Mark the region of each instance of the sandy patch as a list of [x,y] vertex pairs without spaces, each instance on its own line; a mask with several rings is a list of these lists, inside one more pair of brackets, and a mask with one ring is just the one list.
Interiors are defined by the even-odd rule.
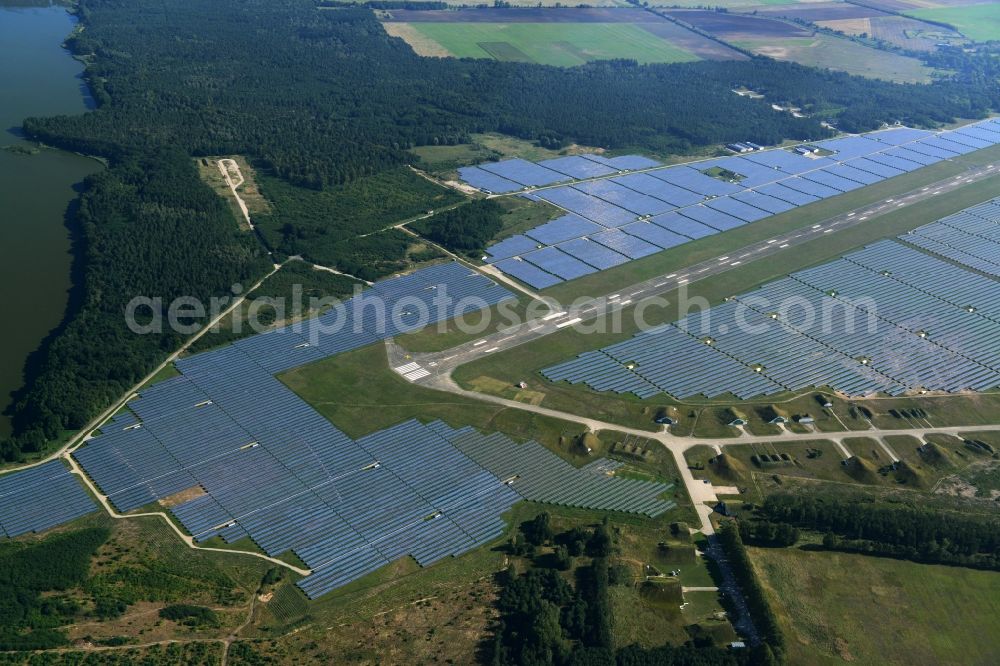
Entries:
[[191,500],[206,494],[205,490],[200,486],[194,486],[159,500],[158,503],[164,507],[173,507]]
[[406,23],[391,23],[385,22],[383,26],[387,33],[392,36],[401,38],[408,43],[417,55],[428,57],[452,57],[451,53],[445,48],[416,29],[413,25]]

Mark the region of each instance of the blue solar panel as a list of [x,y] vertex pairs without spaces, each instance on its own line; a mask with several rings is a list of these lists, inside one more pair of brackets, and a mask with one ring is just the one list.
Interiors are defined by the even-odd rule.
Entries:
[[574,188],[632,212],[636,215],[651,215],[664,213],[676,207],[659,199],[639,193],[609,180],[599,180],[575,184]]
[[604,270],[628,262],[629,258],[602,245],[593,241],[581,238],[568,241],[558,246],[562,251],[583,261],[599,270]]
[[946,140],[951,141],[976,150],[988,147],[995,144],[993,141],[988,141],[969,134],[964,134],[960,132],[948,132],[940,134],[940,138]]
[[701,195],[682,188],[644,173],[637,173],[611,179],[611,181],[638,192],[655,197],[676,207],[680,207],[697,203],[705,198]]
[[782,186],[820,198],[825,198],[838,195],[842,193],[841,191],[801,177],[795,177],[780,181]]
[[703,174],[698,169],[685,166],[677,166],[648,172],[649,175],[702,195],[723,195],[743,190],[741,186],[729,183]]
[[903,172],[881,162],[874,161],[870,158],[859,158],[845,163],[846,165],[858,170],[870,173],[883,179],[897,176],[902,174]]
[[875,141],[858,136],[847,137],[827,140],[817,143],[816,145],[836,153],[836,159],[840,161],[873,153],[883,149],[886,145]]
[[898,128],[890,128],[885,130],[877,131],[867,134],[866,137],[879,142],[895,146],[924,138],[933,135],[933,131],[901,127]]
[[938,146],[931,143],[935,138],[934,138],[906,144],[905,148],[908,150],[933,157],[939,160],[950,159],[958,154],[951,150],[946,150]]
[[622,231],[665,249],[679,245],[690,241],[691,239],[650,222],[638,222],[621,227]]
[[721,231],[727,230],[744,225],[744,221],[722,212],[716,209],[701,205],[684,208],[678,211],[683,215]]
[[902,172],[908,172],[922,167],[922,164],[883,153],[878,153],[867,156],[865,159],[892,167]]
[[675,233],[683,235],[692,239],[696,239],[712,235],[718,233],[718,229],[706,225],[693,219],[684,216],[676,212],[669,213],[651,218],[650,222],[655,224]]
[[788,211],[795,207],[791,204],[783,200],[774,198],[758,191],[749,190],[745,192],[732,194],[729,198],[748,204],[771,214],[776,214]]
[[845,192],[862,187],[860,183],[837,176],[823,170],[804,173],[801,178],[813,181],[826,186]]
[[[827,172],[846,179],[861,183],[866,185],[881,181],[885,177],[850,165],[859,160],[855,160],[844,164],[839,164],[823,169]],[[861,160],[868,158],[858,158]]]
[[737,199],[733,196],[721,197],[706,202],[704,205],[746,222],[751,222],[759,220],[769,216],[768,212],[743,202]]
[[37,466],[0,476],[0,536],[14,537],[33,532],[41,532],[95,511],[98,507],[76,477],[59,461],[53,461]]
[[490,162],[479,165],[481,169],[526,186],[542,186],[568,180],[567,175],[550,170],[528,161],[517,158],[496,162]]
[[952,130],[951,132],[964,133],[991,141],[1000,142],[1000,126],[992,119],[984,119]]
[[462,180],[475,187],[481,190],[492,193],[508,193],[517,191],[523,188],[521,185],[476,167],[463,167],[458,170]]
[[923,152],[927,148],[933,149],[945,157],[950,157],[972,151],[972,149],[951,141],[947,141],[941,136],[935,136],[918,141],[911,144],[907,144],[907,148]]
[[595,272],[594,268],[565,253],[554,247],[550,246],[525,255],[523,259],[564,280],[571,280]]
[[617,169],[577,155],[557,158],[543,161],[538,164],[549,169],[568,175],[575,179],[583,179],[597,177],[616,173]]
[[540,243],[549,245],[594,233],[604,229],[602,226],[573,214],[567,214],[530,230],[524,233]]
[[617,227],[635,220],[636,215],[596,197],[591,196],[571,187],[561,187],[544,190],[538,193],[538,197],[606,227]]
[[741,159],[757,163],[769,167],[776,168],[787,174],[795,174],[833,164],[833,161],[826,158],[810,158],[783,150],[770,150],[742,155]]
[[819,200],[819,197],[803,193],[785,186],[780,183],[774,183],[757,188],[758,192],[786,201],[796,206],[806,205],[815,201]]
[[[1000,351],[996,344],[1000,300],[992,280],[892,242],[883,242],[830,263],[803,270],[712,308],[542,371],[552,381],[582,382],[599,391],[631,392],[646,399],[660,390],[681,398],[699,394],[711,396],[729,393],[741,398],[826,385],[850,395],[868,395],[879,392],[895,395],[918,389],[954,392],[992,388],[1000,384]],[[901,238],[905,242],[993,275],[1000,275],[1000,203],[990,202],[919,228]],[[777,319],[770,314],[793,300],[807,303],[812,312],[824,311],[829,321],[818,327],[808,313],[781,312]]]
[[585,154],[586,158],[611,167],[618,170],[635,170],[652,168],[662,165],[659,162],[639,155],[628,155],[610,158],[593,154]]
[[1000,127],[993,123],[976,123],[953,131],[949,134],[974,137],[993,145],[1000,143]]
[[490,263],[529,252],[538,248],[539,241],[534,240],[523,235],[515,235],[505,239],[488,247],[486,251],[490,258]]
[[734,172],[741,175],[740,185],[744,187],[753,187],[776,181],[788,175],[773,167],[760,164],[741,157],[728,157],[709,161],[699,166],[704,170],[712,166],[717,166]]
[[625,233],[619,229],[614,229],[590,236],[591,241],[597,242],[632,259],[638,259],[659,252],[661,248],[637,237]]
[[512,259],[505,259],[495,264],[497,268],[508,274],[537,289],[543,289],[552,286],[561,282],[561,279],[538,268],[534,265],[526,262],[511,258]]
[[910,150],[908,146],[894,148],[884,151],[885,154],[897,156],[924,165],[929,165],[940,161],[940,158],[927,155]]

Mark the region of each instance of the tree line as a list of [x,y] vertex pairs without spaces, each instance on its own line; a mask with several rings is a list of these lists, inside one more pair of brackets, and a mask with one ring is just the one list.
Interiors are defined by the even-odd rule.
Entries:
[[777,494],[768,496],[760,510],[768,520],[792,525],[826,534],[822,545],[830,549],[900,558],[925,563],[949,564],[975,568],[1000,570],[1000,518],[936,510],[930,507],[882,503],[860,500],[838,501],[806,496]]
[[733,521],[727,521],[721,525],[718,535],[719,542],[725,551],[731,568],[742,592],[755,627],[761,635],[762,643],[756,648],[755,658],[758,663],[780,663],[784,656],[785,641],[783,633],[758,576],[753,568],[741,537],[738,525]]

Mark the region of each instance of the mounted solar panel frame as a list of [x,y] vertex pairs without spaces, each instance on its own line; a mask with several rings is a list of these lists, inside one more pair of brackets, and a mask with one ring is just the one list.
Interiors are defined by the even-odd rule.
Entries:
[[479,168],[527,187],[545,186],[570,180],[566,175],[538,165],[532,162],[518,158],[514,158],[497,162],[480,163]]

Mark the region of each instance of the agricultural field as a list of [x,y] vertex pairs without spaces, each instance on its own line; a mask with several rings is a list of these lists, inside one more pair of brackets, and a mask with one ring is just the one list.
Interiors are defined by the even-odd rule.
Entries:
[[906,14],[919,19],[925,19],[948,24],[970,39],[979,42],[995,40],[1000,40],[1000,5],[994,2],[980,4],[967,4],[963,6],[957,6],[950,3],[933,3],[944,6],[929,8],[911,9],[904,10]]
[[753,16],[735,13],[722,13],[700,10],[669,10],[668,15],[712,34],[737,47],[780,60],[796,62],[804,65],[837,70],[868,77],[908,83],[929,82],[932,71],[917,59],[883,51],[846,39],[820,33],[776,18]]
[[[430,42],[416,41],[410,43],[420,55],[480,58],[490,58],[503,61],[526,62],[559,66],[574,66],[601,59],[632,58],[644,63],[655,62],[667,63],[692,61],[699,59],[689,52],[674,46],[635,25],[627,24],[567,24],[527,23],[521,24],[499,23],[423,23],[419,24],[404,24]],[[397,34],[394,24],[390,24],[389,32],[405,38],[407,34]]]
[[785,549],[748,548],[749,555],[771,599],[771,603],[786,633],[788,664],[839,664],[845,661],[869,664],[915,664],[930,663],[968,666],[992,664],[1000,650],[1000,635],[992,628],[1000,611],[1000,573],[910,562],[851,554]]
[[960,43],[965,40],[958,32],[903,16],[887,15],[867,18],[828,20],[816,21],[817,25],[849,35],[873,38],[906,49],[926,51],[935,50],[940,43]]
[[745,59],[744,55],[651,13],[634,8],[622,9],[581,8],[565,9],[483,9],[448,11],[396,10],[382,13],[383,24],[388,33],[403,39],[419,54],[430,57],[470,57],[566,66],[573,66],[599,59],[629,58],[644,62],[670,63],[707,59]]
[[779,60],[786,60],[804,65],[837,70],[870,78],[903,83],[926,83],[930,81],[933,70],[916,59],[882,51],[849,40],[822,34],[817,34],[810,37],[783,39],[743,39],[732,42],[737,46]]
[[818,2],[805,4],[783,5],[771,5],[750,10],[758,17],[770,17],[791,19],[813,23],[821,27],[840,32],[846,35],[877,39],[908,50],[932,51],[941,43],[960,43],[965,40],[957,31],[878,9],[873,2],[862,5],[843,2]]

